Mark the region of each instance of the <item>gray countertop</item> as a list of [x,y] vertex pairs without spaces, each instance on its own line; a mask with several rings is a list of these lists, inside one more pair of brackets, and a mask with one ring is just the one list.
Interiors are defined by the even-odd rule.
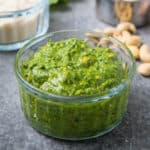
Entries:
[[[96,139],[79,142],[72,142],[60,140],[53,139],[40,134],[30,127],[25,119],[23,114],[21,110],[19,98],[18,93],[17,82],[14,75],[13,66],[14,58],[17,52],[0,52],[0,150],[150,150],[150,78],[145,78],[137,74],[136,75],[133,82],[132,87],[130,94],[129,99],[128,111],[122,123],[115,129],[110,133]],[[94,9],[95,5],[95,0],[76,0],[71,2],[67,8],[51,12],[50,31],[53,31],[65,29],[80,28],[84,29],[84,28],[88,29],[101,28],[107,25],[97,20]],[[150,26],[140,29],[139,32],[142,37],[144,42],[150,43]]]

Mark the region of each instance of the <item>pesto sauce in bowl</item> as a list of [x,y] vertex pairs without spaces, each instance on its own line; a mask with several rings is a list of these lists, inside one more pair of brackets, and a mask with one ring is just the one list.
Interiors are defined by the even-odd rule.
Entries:
[[[19,84],[20,93],[22,108],[28,120],[34,128],[47,135],[63,139],[76,140],[85,139],[98,136],[110,131],[120,122],[126,110],[127,106],[128,93],[130,84],[126,85],[120,92],[112,96],[108,95],[107,98],[100,100],[93,100],[85,102],[87,96],[96,95],[96,98],[107,95],[110,90],[122,83],[126,79],[128,74],[123,65],[121,58],[109,48],[99,47],[92,47],[83,40],[81,40],[73,38],[62,41],[55,42],[49,41],[37,51],[28,59],[21,62],[21,74],[26,81],[33,86],[45,92],[55,95],[62,95],[62,101],[58,101],[51,97],[49,99],[45,99],[34,93],[30,90],[26,88],[21,84]],[[68,97],[68,100],[63,101],[64,97]],[[77,101],[73,100],[75,96]]]
[[93,47],[89,45],[83,40],[75,39],[69,39],[64,41],[54,42],[50,41],[45,45],[38,50],[30,59],[22,63],[21,71],[24,77],[28,82],[37,87],[47,92],[52,93],[57,95],[70,96],[75,96],[100,95],[104,95],[110,89],[118,85],[125,79],[127,74],[124,71],[122,62],[115,52],[108,48],[100,47]]

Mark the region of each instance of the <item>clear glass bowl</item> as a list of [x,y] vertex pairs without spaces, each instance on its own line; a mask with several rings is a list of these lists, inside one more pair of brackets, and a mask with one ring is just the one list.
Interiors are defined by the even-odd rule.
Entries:
[[[46,135],[62,139],[71,140],[82,140],[96,137],[104,134],[110,131],[118,125],[121,121],[127,109],[128,100],[128,96],[131,82],[133,78],[135,71],[135,62],[133,57],[129,50],[121,43],[112,37],[106,37],[113,43],[108,46],[114,51],[122,58],[124,67],[128,74],[126,80],[121,83],[116,87],[111,88],[106,95],[102,96],[63,96],[45,92],[42,90],[33,86],[24,79],[21,73],[20,68],[21,62],[26,59],[27,59],[37,51],[39,47],[50,41],[48,40],[57,41],[75,37],[80,39],[84,39],[85,33],[80,31],[62,31],[60,32],[50,33],[39,37],[31,41],[17,53],[15,64],[15,72],[19,83],[20,99],[23,111],[27,119],[33,128]],[[104,34],[100,36],[105,36]]]
[[34,37],[42,35],[46,33],[48,29],[49,23],[49,4],[48,0],[40,0],[30,7],[26,9],[23,9],[16,11],[0,12],[0,51],[9,51],[16,50],[23,46],[26,42],[30,40]]

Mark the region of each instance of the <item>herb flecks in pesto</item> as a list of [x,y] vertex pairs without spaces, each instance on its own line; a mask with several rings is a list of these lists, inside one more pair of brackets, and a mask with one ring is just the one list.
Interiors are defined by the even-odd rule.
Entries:
[[122,62],[121,61],[117,54],[108,48],[100,47],[93,47],[91,46],[83,40],[75,39],[77,38],[68,39],[63,41],[54,42],[50,41],[45,45],[39,48],[39,50],[32,56],[31,56],[29,60],[25,60],[22,62],[21,71],[24,77],[28,82],[37,87],[47,92],[54,94],[68,96],[77,96],[90,95],[95,94],[102,95],[106,94],[108,90],[118,85],[126,78],[126,74],[123,68]]

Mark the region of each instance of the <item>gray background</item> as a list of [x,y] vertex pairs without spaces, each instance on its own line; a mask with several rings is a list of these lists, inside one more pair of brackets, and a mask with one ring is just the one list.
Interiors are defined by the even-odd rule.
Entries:
[[[150,78],[145,78],[137,74],[134,79],[130,95],[129,100],[128,112],[123,121],[119,126],[110,133],[101,137],[91,140],[80,142],[71,142],[53,139],[54,138],[49,138],[36,132],[35,130],[31,128],[25,119],[21,110],[18,93],[17,84],[14,73],[13,68],[14,58],[17,52],[0,52],[0,150],[150,150]],[[62,29],[85,28],[92,29],[97,28],[101,28],[106,26],[105,24],[97,20],[94,9],[95,7],[95,0],[73,0],[66,9],[59,10],[51,12],[50,23],[50,31],[62,30]],[[143,39],[143,41],[150,44],[150,26],[146,26],[148,27],[141,28],[139,32]]]

